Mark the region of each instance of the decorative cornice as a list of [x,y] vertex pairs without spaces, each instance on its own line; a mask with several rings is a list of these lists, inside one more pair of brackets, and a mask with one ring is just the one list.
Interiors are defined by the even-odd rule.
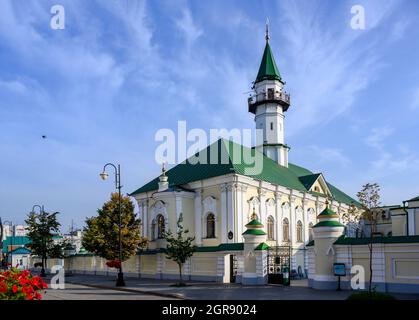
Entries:
[[267,191],[261,188],[258,188],[258,193],[259,197],[264,197],[266,195]]
[[280,201],[281,199],[284,194],[285,193],[278,191],[276,191],[274,192],[275,198],[278,202],[279,199]]
[[219,190],[222,192],[225,192],[227,190],[227,186],[224,182],[224,184],[220,184],[219,186]]
[[234,182],[235,183],[231,183],[227,184],[227,190],[230,191],[234,191],[238,189],[239,185],[238,183]]

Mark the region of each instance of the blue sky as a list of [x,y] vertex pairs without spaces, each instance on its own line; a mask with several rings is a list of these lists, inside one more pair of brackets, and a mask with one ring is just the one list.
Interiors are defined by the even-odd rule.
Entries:
[[[264,45],[265,18],[269,16],[271,23],[271,45],[279,69],[292,96],[292,105],[286,115],[286,142],[291,146],[290,161],[324,174],[327,179],[354,197],[365,182],[377,182],[382,186],[382,204],[398,203],[419,194],[418,178],[419,174],[418,122],[419,112],[419,3],[415,1],[165,1],[59,1],[65,7],[66,23],[64,31],[50,29],[51,8],[57,1],[0,0],[0,217],[22,223],[33,204],[44,204],[47,210],[58,212],[65,231],[73,218],[77,227],[82,227],[86,216],[92,216],[113,190],[113,183],[100,181],[98,174],[106,162],[121,163],[124,192],[131,192],[158,174],[161,166],[154,161],[154,153],[158,144],[153,137],[159,128],[176,128],[178,120],[186,120],[189,128],[254,128],[253,116],[247,112],[247,93],[256,75]],[[366,30],[353,30],[350,26],[351,8],[355,3],[365,6]]]

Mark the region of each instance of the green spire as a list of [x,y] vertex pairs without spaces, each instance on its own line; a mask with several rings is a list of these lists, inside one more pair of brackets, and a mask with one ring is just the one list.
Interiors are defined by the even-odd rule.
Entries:
[[255,83],[265,80],[281,80],[281,77],[278,69],[275,62],[270,46],[268,41],[267,40],[266,44],[262,59],[257,76]]

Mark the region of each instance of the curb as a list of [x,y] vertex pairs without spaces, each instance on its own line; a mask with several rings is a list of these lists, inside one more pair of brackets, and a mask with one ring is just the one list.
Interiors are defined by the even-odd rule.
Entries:
[[169,298],[186,300],[188,300],[181,295],[182,294],[177,294],[154,292],[142,290],[125,288],[109,286],[104,285],[92,284],[88,284],[80,282],[65,281],[68,283],[85,286],[95,288],[106,289],[118,291],[147,294],[148,295],[152,295]]

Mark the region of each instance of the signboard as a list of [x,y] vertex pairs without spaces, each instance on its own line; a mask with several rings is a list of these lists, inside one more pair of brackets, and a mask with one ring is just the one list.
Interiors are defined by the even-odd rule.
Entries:
[[336,276],[346,276],[346,271],[345,264],[343,263],[334,263],[333,268],[335,277]]

